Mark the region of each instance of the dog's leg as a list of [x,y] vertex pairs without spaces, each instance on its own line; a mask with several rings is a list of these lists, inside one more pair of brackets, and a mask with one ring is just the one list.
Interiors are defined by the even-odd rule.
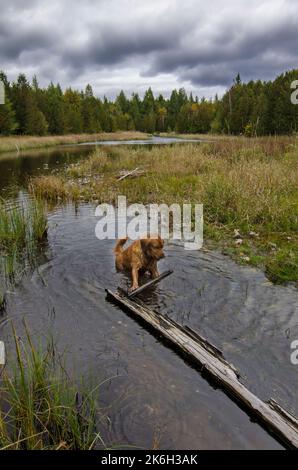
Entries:
[[150,272],[151,276],[153,279],[157,278],[160,274],[157,267],[157,263],[156,263],[150,268]]
[[138,288],[139,287],[138,282],[138,270],[137,268],[133,268],[132,271],[132,285],[130,289],[128,290],[132,291]]
[[117,259],[115,263],[116,269],[116,271],[119,272],[124,270],[123,268],[123,264],[119,261]]

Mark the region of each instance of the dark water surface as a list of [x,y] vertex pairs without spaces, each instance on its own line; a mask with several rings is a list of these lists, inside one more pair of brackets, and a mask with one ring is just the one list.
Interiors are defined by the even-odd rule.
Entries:
[[[9,319],[14,319],[17,327],[21,328],[21,321],[24,316],[33,335],[44,338],[51,333],[54,337],[59,351],[64,351],[77,376],[92,377],[96,384],[110,378],[99,388],[99,397],[108,417],[103,424],[104,439],[110,443],[131,444],[136,446],[181,449],[276,449],[282,447],[220,390],[214,388],[195,370],[172,350],[118,308],[105,300],[105,288],[116,289],[118,285],[126,286],[128,280],[126,276],[115,271],[113,255],[113,240],[98,241],[94,232],[97,219],[94,214],[95,207],[86,203],[76,207],[70,204],[50,210],[48,239],[38,267],[9,294],[6,316],[1,318],[0,334],[9,349],[12,344]],[[297,317],[298,293],[294,287],[273,286],[259,270],[238,266],[228,258],[215,252],[191,252],[171,242],[165,248],[166,258],[160,262],[160,270],[173,269],[174,273],[141,297],[148,305],[195,329],[221,349],[228,360],[238,368],[247,387],[264,400],[273,396],[283,407],[298,415],[298,368],[290,363],[290,343],[298,337]],[[53,163],[47,152],[48,166],[62,165],[64,158],[78,158],[78,154],[66,157],[64,148],[60,155],[56,151]],[[19,171],[19,165],[11,158],[11,173],[20,183],[26,170]],[[31,158],[31,171],[36,160],[41,169],[42,156]],[[0,174],[1,182],[10,180],[7,171],[9,164],[6,160],[6,175]]]

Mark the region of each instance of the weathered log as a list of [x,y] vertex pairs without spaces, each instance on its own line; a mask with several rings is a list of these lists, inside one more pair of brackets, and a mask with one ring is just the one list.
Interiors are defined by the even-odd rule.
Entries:
[[170,341],[175,348],[182,352],[194,363],[195,363],[229,395],[237,402],[253,417],[258,419],[258,422],[288,447],[293,448],[298,448],[298,423],[296,418],[286,411],[272,399],[267,403],[264,402],[247,389],[239,380],[240,376],[234,366],[226,361],[220,351],[197,333],[190,329],[179,324],[167,316],[159,313],[151,309],[138,299],[132,300],[115,292],[115,293],[107,289],[107,298],[118,304],[137,317],[143,320]]
[[133,177],[140,176],[145,173],[144,172],[143,170],[137,167],[134,170],[127,172],[126,171],[117,178],[117,181],[120,181],[128,177]]

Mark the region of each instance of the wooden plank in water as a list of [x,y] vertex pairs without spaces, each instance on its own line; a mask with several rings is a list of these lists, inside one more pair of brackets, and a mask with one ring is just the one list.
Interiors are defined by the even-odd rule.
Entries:
[[151,309],[138,299],[132,300],[117,293],[106,289],[107,294],[107,298],[118,304],[137,317],[139,317],[169,340],[175,348],[187,355],[189,359],[200,366],[201,370],[205,372],[213,379],[251,415],[258,419],[260,423],[288,447],[293,448],[298,448],[298,423],[296,418],[282,408],[272,399],[267,403],[264,402],[247,389],[239,380],[239,375],[234,366],[226,361],[220,351],[197,333],[190,329],[179,324],[167,316],[159,313]]
[[123,291],[127,297],[131,299],[132,298],[136,296],[140,293],[142,292],[153,285],[154,285],[159,282],[166,277],[173,273],[173,271],[171,270],[167,270],[159,275],[158,277],[149,281],[138,288],[130,292],[125,292],[123,289]]

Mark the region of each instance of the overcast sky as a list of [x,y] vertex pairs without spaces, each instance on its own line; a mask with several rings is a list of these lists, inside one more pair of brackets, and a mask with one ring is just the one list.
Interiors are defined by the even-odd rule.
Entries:
[[217,92],[221,95],[239,71],[243,80],[256,79],[271,79],[285,70],[298,67],[298,0],[89,0],[0,0],[0,68],[6,72],[10,80],[14,80],[19,72],[25,72],[30,79],[36,73],[41,84],[46,85],[50,81],[59,82],[64,87],[84,88],[89,82],[98,96],[106,95],[112,98],[122,89],[129,93],[137,90],[141,95],[150,85],[155,93],[163,92],[166,96],[174,88],[184,87],[200,96],[212,97]]

